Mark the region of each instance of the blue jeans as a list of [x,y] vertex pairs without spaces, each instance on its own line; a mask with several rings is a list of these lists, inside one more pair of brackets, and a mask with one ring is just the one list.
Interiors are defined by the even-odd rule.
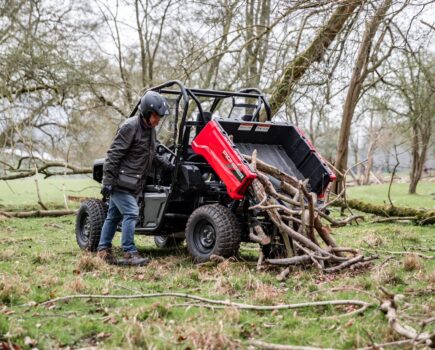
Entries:
[[114,191],[110,198],[110,201],[107,216],[103,225],[99,243],[97,250],[107,249],[112,247],[112,242],[118,225],[122,220],[122,236],[121,241],[123,252],[137,252],[137,249],[134,243],[134,233],[137,220],[138,220],[139,210],[136,199],[132,194],[116,191]]

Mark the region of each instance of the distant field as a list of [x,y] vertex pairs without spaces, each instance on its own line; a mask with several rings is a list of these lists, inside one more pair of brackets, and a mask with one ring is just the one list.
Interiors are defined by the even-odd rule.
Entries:
[[[84,196],[88,197],[99,196],[99,191],[100,185],[90,178],[72,178],[54,177],[47,179],[39,178],[40,191],[43,202],[51,208],[64,207],[64,188],[66,196]],[[6,182],[0,180],[0,208],[4,207],[12,209],[17,208],[38,208],[36,187],[34,178],[27,178],[25,179],[15,180]],[[393,184],[391,195],[394,204],[400,206],[406,206],[418,208],[435,208],[435,182],[421,182],[418,187],[416,195],[407,195],[408,184]],[[348,197],[379,204],[388,203],[388,184],[376,185],[354,187],[348,188]],[[77,206],[76,202],[69,203],[72,207]]]
[[[391,199],[394,205],[401,206],[405,206],[419,208],[435,209],[435,182],[420,182],[417,188],[417,194],[413,195],[408,195],[408,184],[404,183],[392,185],[391,194]],[[348,197],[378,204],[389,204],[388,195],[388,190],[389,184],[362,186],[348,188]]]
[[[50,207],[58,207],[64,205],[64,192],[66,196],[94,196],[99,194],[99,184],[90,178],[73,178],[55,177],[44,179],[42,177],[38,180],[42,202]],[[37,192],[36,190],[35,177],[4,182],[6,181],[0,181],[0,207],[12,208],[29,208],[38,207]],[[69,203],[74,207],[76,202]]]

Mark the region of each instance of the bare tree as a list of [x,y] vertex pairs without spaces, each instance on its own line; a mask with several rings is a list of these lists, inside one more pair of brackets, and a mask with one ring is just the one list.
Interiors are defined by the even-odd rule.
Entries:
[[341,30],[346,22],[352,15],[355,10],[361,3],[361,1],[353,0],[348,0],[341,3],[333,13],[326,23],[320,28],[313,40],[305,50],[294,58],[285,68],[279,82],[274,88],[270,100],[273,115],[280,109],[290,95],[295,85],[312,64],[321,60],[329,46]]
[[386,82],[397,94],[398,100],[396,105],[387,107],[391,112],[399,116],[401,121],[405,121],[405,124],[410,133],[411,153],[411,160],[409,194],[415,194],[418,183],[421,178],[424,166],[431,143],[435,118],[434,112],[435,108],[435,72],[434,68],[435,60],[434,56],[421,49],[419,52],[404,52],[404,57],[400,64],[400,68],[394,71],[394,80]]
[[370,182],[370,177],[372,172],[374,160],[374,155],[379,142],[380,137],[382,134],[382,130],[383,126],[375,124],[375,118],[372,111],[370,114],[369,125],[367,129],[367,135],[366,137],[368,141],[367,152],[365,168],[362,184],[367,186]]
[[[371,55],[373,48],[379,48],[383,40],[389,24],[385,24],[384,32],[378,37],[378,42],[373,45],[373,40],[380,25],[384,20],[386,14],[392,4],[392,0],[384,0],[375,11],[373,16],[367,24],[359,48],[345,102],[343,109],[343,113],[337,149],[337,156],[335,162],[335,166],[340,173],[344,173],[347,168],[348,152],[348,147],[351,125],[356,106],[361,95],[364,81],[371,72],[374,72],[391,53],[390,49],[386,55],[374,60],[369,68]],[[339,176],[335,185],[335,192],[338,193],[342,191],[342,181],[346,180]]]
[[0,146],[10,154],[22,155],[31,151],[39,156],[48,155],[53,158],[65,151],[66,139],[68,135],[67,127],[71,110],[75,108],[75,101],[86,94],[86,88],[95,70],[101,65],[92,60],[83,58],[86,54],[86,42],[90,28],[95,28],[91,20],[82,21],[76,18],[78,14],[90,9],[84,4],[67,1],[60,6],[47,1],[7,1],[5,6],[0,8],[0,27],[7,29],[0,32]]

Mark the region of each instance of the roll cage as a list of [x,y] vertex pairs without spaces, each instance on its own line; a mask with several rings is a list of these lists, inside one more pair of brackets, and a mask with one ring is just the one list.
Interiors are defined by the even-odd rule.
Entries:
[[[171,80],[146,90],[147,91],[154,91],[164,95],[176,96],[175,101],[175,123],[174,134],[175,146],[174,153],[176,166],[172,176],[173,182],[177,179],[180,161],[183,155],[186,156],[188,147],[190,130],[192,127],[203,128],[207,123],[207,113],[212,114],[218,109],[222,101],[229,98],[232,102],[232,106],[228,116],[229,118],[235,107],[255,109],[248,121],[259,121],[260,111],[264,107],[266,117],[269,122],[272,118],[270,106],[268,100],[260,90],[256,88],[246,88],[236,92],[190,88],[186,87],[181,81],[175,80]],[[199,98],[210,98],[213,100],[208,111],[205,111]],[[235,98],[241,98],[256,99],[257,104],[237,103]],[[189,111],[193,111],[198,110],[198,119],[186,121]],[[131,117],[135,115],[140,104],[139,100],[128,117]],[[196,108],[191,109],[189,104],[193,101]],[[180,107],[182,103],[182,112],[179,116]]]

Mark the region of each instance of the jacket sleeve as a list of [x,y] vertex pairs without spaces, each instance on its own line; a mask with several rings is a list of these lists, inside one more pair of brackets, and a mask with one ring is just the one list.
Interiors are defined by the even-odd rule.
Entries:
[[128,123],[129,124],[123,124],[118,131],[107,153],[107,156],[103,166],[103,179],[102,183],[105,185],[116,185],[120,163],[122,159],[127,153],[133,141],[135,133],[133,129],[132,124]]

